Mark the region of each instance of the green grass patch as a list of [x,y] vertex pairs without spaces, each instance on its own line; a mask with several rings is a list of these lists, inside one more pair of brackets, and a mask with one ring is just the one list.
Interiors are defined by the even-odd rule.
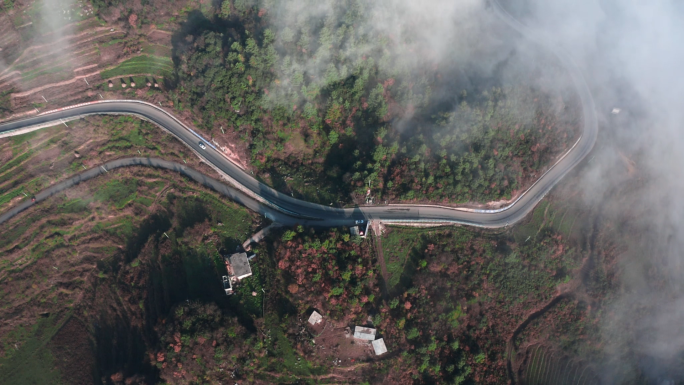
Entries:
[[33,215],[35,216],[30,216],[17,223],[3,231],[2,237],[0,237],[0,248],[6,247],[6,246],[11,244],[18,239],[29,229],[32,224],[42,217],[38,215]]
[[99,46],[102,47],[107,47],[116,44],[121,43],[125,40],[121,39],[114,39],[100,44]]
[[[264,293],[261,291],[264,286],[260,271],[258,264],[251,263],[252,276],[241,282],[239,286],[236,289],[234,298],[231,298],[231,301],[237,301],[244,309],[255,317],[259,317],[263,316],[263,307]],[[256,292],[258,296],[253,296],[251,292]]]
[[95,224],[92,229],[93,232],[101,233],[102,232],[115,236],[119,237],[122,239],[127,239],[133,235],[134,229],[134,225],[130,218],[126,217],[109,222],[99,222]]
[[[210,194],[202,192],[199,198],[213,211],[212,216],[213,220],[212,227],[214,231],[227,238],[241,239],[250,235],[250,231],[252,220],[248,210],[230,201],[223,201]],[[217,225],[221,222],[221,226]]]
[[[63,247],[67,245],[63,237],[61,236],[57,236],[46,239],[32,247],[31,252],[31,258],[35,260],[43,257],[48,253]],[[50,235],[62,235],[62,232],[58,230],[50,233]]]
[[286,319],[279,319],[276,314],[269,313],[266,319],[267,329],[271,334],[271,338],[265,342],[268,346],[268,350],[273,353],[275,359],[271,358],[269,361],[269,371],[280,373],[287,373],[294,379],[298,376],[309,376],[313,374],[318,375],[325,373],[323,367],[316,367],[304,357],[300,356],[293,347],[291,342],[284,331],[282,326],[286,321]]
[[[42,66],[32,70],[24,72],[22,72],[22,77],[23,81],[29,81],[34,79],[40,76],[54,74],[64,72],[64,79],[68,78],[70,74],[67,67],[62,65],[55,65],[53,63],[48,65]],[[61,78],[59,79],[52,79],[55,80],[62,80]]]
[[23,190],[22,188],[18,188],[5,194],[1,196],[0,197],[0,206],[1,206],[9,202],[18,196],[23,196],[22,192]]
[[[47,177],[42,175],[22,184],[14,189],[0,196],[0,207],[6,204],[18,196],[24,196],[24,191],[26,194],[28,199],[33,193],[33,192],[41,190],[45,185],[47,181]],[[18,177],[22,174],[17,175],[13,173],[13,176]]]
[[150,207],[154,201],[151,198],[142,196],[138,196],[134,201],[146,207]]
[[426,231],[419,229],[394,228],[382,240],[382,246],[386,267],[389,275],[387,285],[388,289],[394,288],[400,281],[401,277],[404,272],[407,260],[414,249],[420,243],[421,237]]
[[110,226],[104,229],[104,231],[110,234],[121,238],[122,239],[127,239],[133,235],[134,229],[134,225],[132,221],[128,218],[124,218],[115,222]]
[[47,384],[62,384],[60,373],[55,369],[54,359],[47,345],[63,324],[69,320],[71,313],[63,317],[56,315],[39,319],[37,323],[31,327],[20,326],[1,339],[7,354],[4,358],[0,358],[0,377],[4,385]]
[[0,167],[0,174],[3,174],[8,171],[19,165],[28,159],[33,155],[33,151],[32,150],[28,150],[15,158],[8,162],[4,165]]
[[0,114],[4,115],[5,113],[9,113],[11,110],[11,93],[15,91],[13,88],[11,89],[6,91],[0,92]]
[[527,241],[533,241],[539,231],[541,226],[544,221],[544,215],[549,204],[548,200],[543,200],[533,211],[531,220],[526,224],[517,226],[514,231],[514,237],[517,243],[524,243]]
[[116,77],[134,74],[147,73],[160,76],[168,76],[173,70],[173,63],[171,59],[167,57],[154,56],[150,55],[141,55],[125,61],[116,67],[102,72],[101,75],[102,79],[108,79]]
[[137,180],[131,179],[127,179],[125,180],[112,180],[107,182],[96,191],[94,196],[96,200],[112,202],[117,209],[122,209],[127,204],[137,197]]
[[171,48],[166,46],[155,44],[145,44],[142,49],[144,53],[151,55],[163,57],[171,57],[172,52]]

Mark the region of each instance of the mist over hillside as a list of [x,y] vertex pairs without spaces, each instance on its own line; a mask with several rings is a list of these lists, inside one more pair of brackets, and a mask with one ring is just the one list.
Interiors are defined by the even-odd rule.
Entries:
[[[114,60],[105,55],[95,67],[112,70],[115,62],[157,52],[138,44],[154,30],[166,36],[164,89],[134,94],[120,87],[138,71],[116,73],[116,92],[103,77],[90,96],[77,90],[78,98],[150,98],[197,126],[201,134],[232,145],[256,177],[289,196],[326,205],[385,203],[483,204],[514,199],[575,142],[581,113],[565,65],[544,46],[513,30],[492,11],[492,0],[280,0],[239,0],[192,3],[162,24],[169,32],[145,18],[168,4],[162,1],[134,2],[110,0],[97,2],[106,20],[92,18],[96,30],[121,34],[122,40],[99,43],[88,50],[121,47]],[[615,227],[620,239],[616,270],[620,284],[599,307],[601,351],[605,360],[595,363],[605,384],[684,383],[684,172],[684,78],[679,74],[684,60],[684,6],[674,0],[645,2],[610,0],[497,0],[513,17],[545,37],[545,41],[566,52],[578,67],[591,90],[600,124],[598,145],[578,172],[584,203],[605,227]],[[80,33],[66,10],[77,5],[76,1],[42,0],[35,5],[37,16],[33,54],[25,68],[12,64],[24,46],[0,52],[0,77],[18,68],[27,82],[32,71],[48,71],[57,55],[71,56],[65,37]],[[24,90],[20,82],[0,92],[0,99]],[[626,163],[638,172],[616,173]],[[50,100],[50,108],[76,99]],[[17,108],[35,109],[28,101]],[[36,93],[36,101],[49,101]]]
[[[679,382],[684,379],[682,326],[684,322],[684,288],[681,283],[684,278],[684,228],[682,221],[684,210],[681,195],[683,180],[684,111],[681,107],[684,91],[681,67],[684,57],[681,39],[684,34],[684,7],[675,1],[633,2],[583,0],[579,1],[512,1],[506,4],[508,9],[527,24],[543,30],[575,59],[582,68],[593,92],[599,114],[602,118],[601,129],[603,151],[597,151],[597,159],[583,181],[588,205],[601,204],[607,206],[606,215],[610,218],[623,218],[624,210],[633,212],[624,234],[629,246],[621,259],[622,287],[606,309],[608,314],[603,329],[610,365],[606,365],[604,375],[607,383],[632,383],[641,373],[649,383],[665,383],[669,380]],[[642,187],[628,199],[621,198],[623,181],[615,177],[614,168],[619,165],[621,153],[633,154],[636,166],[649,176]],[[609,113],[614,108],[620,108],[619,114]]]

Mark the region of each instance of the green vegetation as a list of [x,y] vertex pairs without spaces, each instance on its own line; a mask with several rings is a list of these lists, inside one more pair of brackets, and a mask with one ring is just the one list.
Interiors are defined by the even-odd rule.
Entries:
[[136,197],[137,185],[137,180],[131,179],[117,179],[106,182],[95,194],[95,200],[108,201],[114,204],[117,209],[121,209]]
[[389,275],[387,285],[389,289],[394,288],[399,283],[407,263],[411,264],[409,254],[422,251],[416,249],[422,246],[421,236],[426,232],[422,231],[400,230],[402,231],[390,231],[382,240],[384,257],[387,270]]
[[71,77],[67,70],[69,69],[68,63],[61,65],[54,63],[49,63],[39,67],[31,69],[30,71],[22,72],[22,80],[26,82],[30,81],[40,76],[48,75],[53,74],[61,74],[61,76],[57,78],[52,79],[56,81],[67,79]]
[[173,64],[170,58],[143,54],[139,56],[134,57],[125,61],[114,68],[108,70],[102,71],[101,75],[102,79],[107,79],[121,76],[137,74],[147,74],[164,77],[169,75],[173,70]]
[[552,204],[548,201],[542,201],[534,210],[530,220],[526,223],[516,226],[514,233],[515,238],[518,243],[525,243],[529,242],[534,243],[539,235],[543,235],[545,231],[554,231],[567,238],[576,235],[579,229],[577,221],[581,214],[579,210],[564,202],[555,202]]
[[[410,341],[410,346],[397,346],[392,349],[405,351],[401,370],[411,367],[421,374],[412,377],[428,383],[459,383],[468,379],[489,377],[495,382],[505,382],[507,375],[505,371],[497,369],[496,361],[503,363],[506,359],[506,336],[535,309],[545,304],[557,293],[557,285],[568,282],[580,261],[580,255],[568,245],[552,226],[539,228],[544,216],[552,210],[545,201],[528,224],[536,233],[534,242],[517,241],[521,236],[517,231],[529,232],[523,226],[502,234],[494,234],[463,228],[439,229],[425,229],[390,227],[382,240],[388,275],[389,300],[374,322],[387,341]],[[589,329],[578,326],[586,315],[582,308],[565,307],[562,303],[554,308],[553,319],[570,319],[563,328],[578,327],[571,331],[563,329],[562,335],[573,336],[565,343],[568,347]]]
[[355,242],[346,234],[346,229],[332,229],[319,232],[299,226],[296,232],[287,229],[281,236],[284,250],[277,260],[277,266],[282,272],[281,279],[287,283],[287,289],[292,293],[299,293],[303,296],[311,296],[310,301],[323,294],[331,304],[330,317],[337,318],[351,315],[340,305],[348,302],[358,307],[352,313],[357,313],[363,306],[372,305],[376,292],[370,287],[377,273],[367,257],[369,242]]
[[[59,318],[57,311],[49,318],[34,318],[36,308],[50,311],[52,306],[56,308],[73,307],[75,299],[92,283],[78,274],[69,280],[69,290],[59,290],[48,282],[64,268],[87,272],[89,268],[102,286],[100,292],[110,287],[120,296],[128,291],[141,296],[140,283],[125,274],[150,277],[150,293],[131,302],[132,312],[153,313],[189,299],[235,301],[234,307],[247,309],[241,317],[262,316],[263,297],[252,297],[252,291],[260,291],[263,284],[259,267],[254,265],[252,280],[240,288],[237,295],[228,299],[220,288],[220,276],[225,274],[225,266],[217,251],[225,247],[232,250],[252,233],[252,216],[247,210],[173,174],[149,169],[121,169],[90,181],[79,197],[68,199],[61,194],[12,220],[0,241],[0,271],[4,285],[0,292],[4,312],[11,308],[12,314],[8,319],[18,319],[17,313],[31,326],[16,328],[2,336],[0,348],[4,356],[0,361],[0,373],[3,377],[3,384],[48,383],[52,384],[71,383],[71,373],[61,372],[68,360],[51,356],[51,351],[68,351],[79,348],[78,353],[93,357],[86,334],[84,344],[49,348],[49,343],[69,344],[70,339],[52,338],[66,319]],[[87,317],[86,324],[98,323],[99,327],[91,331],[97,340],[99,332],[107,333],[108,316],[100,320],[101,311],[91,309],[92,302],[79,301],[79,316]],[[79,367],[87,378],[94,369],[105,373],[107,378],[116,372],[108,372],[108,363],[101,367]],[[156,198],[159,204],[151,213],[141,202],[141,198],[151,203]],[[157,196],[162,190],[169,188],[184,195],[168,194],[164,199]],[[190,321],[183,333],[203,327]],[[104,305],[106,309],[122,305],[115,300]],[[49,256],[48,266],[35,263]],[[242,338],[244,330],[233,336],[237,342]],[[231,326],[239,323],[230,315]],[[204,235],[210,236],[211,242],[205,242]],[[108,341],[117,336],[106,335]]]
[[[12,385],[37,384],[62,384],[60,372],[55,368],[54,359],[47,345],[52,338],[69,319],[71,314],[64,315],[62,314],[40,319],[31,327],[20,326],[2,339],[6,356],[0,359],[0,374],[3,384]],[[17,345],[7,341],[20,341]]]
[[14,89],[10,89],[5,91],[0,92],[0,116],[4,116],[7,114],[11,113],[11,101],[10,97]]
[[[291,15],[298,20],[295,26],[277,22],[270,28],[261,27],[268,15],[291,12],[290,2],[257,4],[247,1],[224,1],[220,13],[221,20],[212,21],[197,13],[191,14],[185,29],[194,33],[173,39],[176,70],[174,106],[181,110],[190,107],[204,129],[213,132],[220,126],[231,127],[249,144],[252,162],[266,181],[276,188],[322,203],[363,199],[369,186],[376,200],[422,200],[455,202],[486,201],[510,197],[530,175],[536,173],[575,136],[566,116],[553,114],[551,97],[527,86],[490,87],[460,92],[446,104],[441,95],[454,93],[455,83],[439,81],[437,77],[460,77],[456,68],[430,72],[424,68],[438,65],[427,60],[415,68],[394,57],[387,41],[394,39],[375,30],[355,27],[368,21],[370,5],[349,0],[328,5],[325,15],[313,14]],[[238,35],[224,27],[237,23],[246,29]],[[400,129],[390,122],[404,119],[407,110],[411,116]]]

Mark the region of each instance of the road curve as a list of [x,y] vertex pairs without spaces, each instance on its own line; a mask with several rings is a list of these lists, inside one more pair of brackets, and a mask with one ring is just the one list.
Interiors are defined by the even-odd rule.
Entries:
[[[146,102],[131,100],[115,100],[86,103],[11,122],[0,124],[0,136],[10,136],[90,115],[119,114],[136,116],[153,123],[171,133],[216,168],[233,178],[234,182],[260,197],[264,202],[259,202],[245,194],[179,164],[158,159],[132,158],[109,162],[104,167],[113,168],[134,165],[142,165],[165,168],[178,171],[225,194],[246,206],[284,224],[299,223],[320,226],[336,226],[352,224],[359,219],[379,220],[389,223],[421,222],[430,223],[452,223],[487,228],[499,228],[513,224],[524,218],[555,185],[591,151],[597,138],[598,126],[592,95],[581,73],[570,58],[545,39],[541,33],[530,29],[512,17],[494,0],[491,4],[495,13],[511,27],[526,37],[540,44],[556,55],[568,70],[581,102],[583,115],[583,131],[579,139],[568,152],[544,173],[535,183],[510,205],[496,210],[484,210],[427,205],[414,205],[406,204],[360,207],[343,209],[325,206],[296,199],[275,190],[258,181],[230,161],[208,141],[164,110]],[[37,195],[37,200],[55,194],[58,186],[62,189],[104,173],[102,169],[91,169],[57,185],[51,187]],[[32,202],[25,202],[0,217],[0,224],[8,214],[17,212],[30,206]],[[199,148],[199,141],[206,143],[206,149]]]

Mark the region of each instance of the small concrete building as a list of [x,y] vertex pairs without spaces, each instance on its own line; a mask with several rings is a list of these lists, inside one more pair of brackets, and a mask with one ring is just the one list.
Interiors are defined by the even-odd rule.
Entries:
[[308,321],[311,325],[315,325],[321,322],[322,322],[322,315],[315,311],[313,311],[311,315],[308,320]]
[[225,258],[226,266],[230,276],[233,276],[239,281],[252,275],[252,273],[247,254],[243,252],[244,253],[236,253],[229,256]]
[[372,345],[376,355],[381,355],[387,352],[387,349],[385,344],[383,338],[381,338],[376,340],[372,341]]
[[252,273],[248,258],[246,253],[236,253],[229,256],[224,256],[224,261],[228,274],[228,275],[222,277],[223,288],[227,296],[233,294],[234,290],[233,286],[243,279],[244,279],[252,275]]
[[372,341],[375,340],[376,330],[376,329],[357,326],[356,325],[354,332],[354,338],[368,341]]

